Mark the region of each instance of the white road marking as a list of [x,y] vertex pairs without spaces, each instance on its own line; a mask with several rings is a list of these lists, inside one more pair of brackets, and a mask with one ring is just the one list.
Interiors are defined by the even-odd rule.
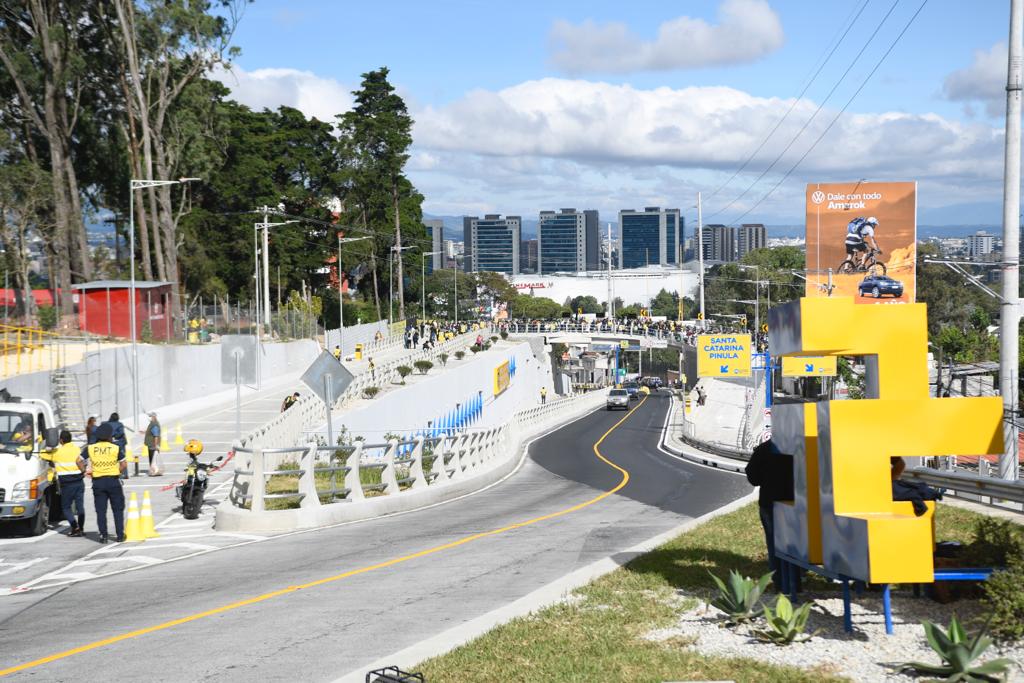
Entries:
[[[40,557],[21,563],[7,563],[2,561],[0,557],[0,575],[4,575],[27,568],[40,562],[44,561],[49,558],[44,557]],[[2,567],[8,567],[5,569]]]
[[147,556],[135,555],[127,555],[111,558],[85,559],[74,561],[70,566],[79,566],[103,564],[110,562],[116,562],[120,561],[137,563],[139,564],[150,565],[162,563],[164,560]]
[[0,539],[0,546],[7,545],[26,544],[39,542],[44,539],[57,534],[57,530],[49,530],[38,536],[31,537],[4,539]]
[[191,550],[207,550],[215,548],[216,546],[195,543],[181,542],[162,543],[154,542],[152,539],[147,541],[144,545],[132,546],[126,546],[120,545],[98,551],[92,554],[107,553],[121,551],[145,550],[149,551],[155,549],[177,547],[185,548]]

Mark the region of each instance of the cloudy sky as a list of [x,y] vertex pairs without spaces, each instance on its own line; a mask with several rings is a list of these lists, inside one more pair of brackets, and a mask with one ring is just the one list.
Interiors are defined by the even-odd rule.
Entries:
[[535,217],[539,210],[565,207],[596,208],[612,219],[619,209],[653,205],[682,207],[693,220],[696,192],[703,192],[706,222],[803,223],[803,189],[806,182],[857,180],[918,180],[922,221],[934,223],[998,222],[1000,212],[1008,2],[923,0],[691,0],[687,2],[494,2],[487,0],[392,1],[384,4],[301,0],[261,0],[248,7],[235,39],[244,52],[230,73],[218,74],[239,101],[257,108],[287,104],[325,121],[347,109],[362,72],[386,65],[416,120],[409,176],[426,197],[425,210],[434,214],[497,212]]

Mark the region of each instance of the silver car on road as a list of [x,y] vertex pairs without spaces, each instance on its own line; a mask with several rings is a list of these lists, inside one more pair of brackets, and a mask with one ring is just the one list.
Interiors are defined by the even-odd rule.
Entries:
[[606,402],[606,407],[609,411],[617,409],[628,410],[629,408],[629,395],[626,389],[616,388],[612,388],[609,392]]

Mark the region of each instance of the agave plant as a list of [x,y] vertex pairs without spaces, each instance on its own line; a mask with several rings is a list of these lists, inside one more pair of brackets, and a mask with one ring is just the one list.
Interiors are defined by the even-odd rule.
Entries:
[[900,665],[901,670],[911,669],[920,674],[943,676],[947,682],[982,683],[1002,681],[1013,662],[1008,659],[995,659],[982,664],[972,665],[993,642],[986,634],[989,625],[984,626],[971,640],[955,614],[951,620],[948,632],[944,632],[940,626],[927,621],[922,622],[929,645],[942,659],[942,665],[929,664],[918,662],[910,662]]
[[785,595],[780,594],[777,599],[774,610],[766,605],[763,610],[767,628],[755,630],[754,635],[760,639],[778,645],[786,645],[796,642],[802,642],[811,638],[813,634],[804,634],[812,603],[808,602],[794,609],[793,605]]
[[733,569],[730,573],[728,585],[720,579],[709,572],[718,589],[717,595],[712,598],[711,604],[726,614],[728,623],[738,623],[749,622],[761,614],[761,608],[759,602],[761,597],[772,579],[772,574],[768,573],[756,580],[742,576]]

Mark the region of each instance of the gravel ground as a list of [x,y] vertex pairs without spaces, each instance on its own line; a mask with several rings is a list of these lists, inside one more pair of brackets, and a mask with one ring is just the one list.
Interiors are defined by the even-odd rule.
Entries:
[[[813,599],[814,603],[808,623],[808,632],[818,631],[809,641],[782,647],[756,640],[748,627],[728,628],[721,626],[723,613],[706,603],[703,597],[680,594],[679,598],[698,597],[698,606],[682,612],[676,626],[651,632],[645,637],[654,641],[692,642],[691,647],[705,655],[738,656],[772,663],[818,669],[859,681],[913,681],[916,677],[896,672],[893,665],[908,661],[939,664],[938,657],[927,644],[920,621],[927,620],[947,626],[954,613],[967,622],[979,617],[980,606],[976,603],[961,601],[943,605],[925,598],[916,599],[903,592],[893,595],[894,635],[886,636],[880,594],[867,594],[854,600],[852,611],[854,631],[846,634],[842,625],[842,599],[831,595],[802,594],[802,600]],[[1004,648],[996,644],[987,650],[981,661],[1005,656],[1018,664],[1009,674],[1009,681],[1024,681],[1024,644]]]

